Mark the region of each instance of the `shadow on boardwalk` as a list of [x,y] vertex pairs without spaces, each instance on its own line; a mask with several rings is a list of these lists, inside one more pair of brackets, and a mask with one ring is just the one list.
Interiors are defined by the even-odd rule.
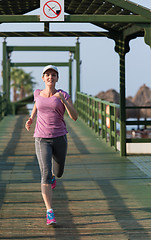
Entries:
[[118,153],[111,149],[84,125],[79,119],[76,123],[67,118],[68,138],[69,145],[65,171],[63,178],[57,180],[57,187],[54,191],[53,201],[56,218],[58,223],[55,228],[46,226],[45,214],[45,210],[40,191],[40,175],[34,149],[33,128],[30,133],[26,132],[24,125],[26,117],[22,116],[7,116],[0,124],[0,208],[0,239],[34,239],[38,240],[57,239],[61,240],[68,239],[82,240],[87,239],[93,240],[102,239],[117,240],[128,239],[132,240],[147,239],[151,239],[151,209],[150,205],[151,191],[151,182],[150,178],[137,168],[129,159],[120,157]]

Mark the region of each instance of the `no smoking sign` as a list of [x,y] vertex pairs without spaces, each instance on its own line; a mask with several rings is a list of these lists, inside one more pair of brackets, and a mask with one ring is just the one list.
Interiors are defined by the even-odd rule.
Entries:
[[64,21],[64,0],[40,0],[40,21]]

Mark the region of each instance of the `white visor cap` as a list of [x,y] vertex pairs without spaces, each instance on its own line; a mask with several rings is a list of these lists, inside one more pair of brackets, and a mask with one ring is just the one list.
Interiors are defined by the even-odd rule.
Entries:
[[56,66],[52,65],[48,65],[44,67],[43,70],[42,74],[44,74],[48,69],[52,69],[58,73],[59,76],[58,68]]

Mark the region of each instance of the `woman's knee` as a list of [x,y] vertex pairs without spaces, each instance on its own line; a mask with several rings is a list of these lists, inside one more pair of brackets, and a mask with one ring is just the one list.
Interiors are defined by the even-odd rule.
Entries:
[[51,171],[46,171],[42,174],[41,179],[41,183],[44,184],[51,184],[52,176],[52,175]]
[[63,174],[64,170],[65,169],[61,169],[57,171],[54,171],[55,176],[57,176],[57,178],[61,178]]

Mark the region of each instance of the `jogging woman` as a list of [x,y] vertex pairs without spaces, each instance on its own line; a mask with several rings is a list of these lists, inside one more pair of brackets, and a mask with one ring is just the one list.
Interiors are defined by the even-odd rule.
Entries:
[[78,116],[77,112],[74,107],[71,99],[68,93],[60,89],[58,91],[56,88],[56,84],[58,81],[59,75],[57,67],[52,65],[47,65],[43,70],[42,74],[42,78],[45,84],[45,89],[41,90],[39,89],[35,90],[34,95],[34,99],[35,103],[30,117],[27,121],[25,125],[26,129],[29,131],[30,127],[36,115],[37,115],[35,130],[34,132],[36,153],[39,164],[41,175],[41,189],[42,195],[47,211],[46,217],[47,219],[47,225],[54,224],[56,223],[55,216],[52,207],[52,189],[56,187],[56,182],[55,175],[59,178],[63,175],[66,155],[67,151],[67,138],[66,136],[67,132],[66,125],[64,119],[64,114],[66,109],[71,119],[76,121]]

